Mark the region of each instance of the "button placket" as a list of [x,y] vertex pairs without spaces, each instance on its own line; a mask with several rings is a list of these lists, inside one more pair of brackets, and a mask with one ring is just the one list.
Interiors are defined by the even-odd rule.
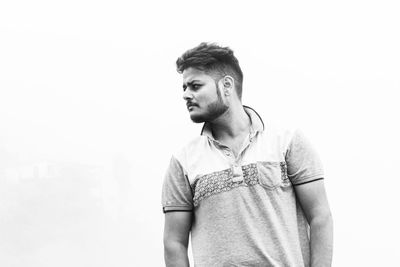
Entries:
[[232,181],[235,182],[240,182],[245,183],[243,171],[241,164],[242,159],[245,152],[249,147],[254,140],[254,136],[250,133],[249,137],[248,137],[247,141],[243,147],[243,148],[235,159],[234,163],[232,167],[233,173],[233,177]]
[[233,167],[233,176],[232,181],[235,182],[242,182],[244,179],[243,172],[241,166],[236,164],[236,162]]
[[241,164],[241,159],[244,153],[248,148],[254,140],[253,136],[250,134],[245,143],[242,149],[236,157],[233,153],[230,148],[222,144],[215,140],[214,143],[219,150],[226,156],[231,166],[232,173],[233,177],[232,178],[232,182],[237,183],[245,183],[243,170]]

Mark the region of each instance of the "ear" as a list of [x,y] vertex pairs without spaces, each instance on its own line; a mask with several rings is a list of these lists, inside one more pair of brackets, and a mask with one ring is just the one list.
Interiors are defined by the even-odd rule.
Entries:
[[222,82],[224,90],[224,94],[226,95],[230,95],[231,94],[233,89],[234,89],[234,80],[231,76],[227,75],[222,78]]

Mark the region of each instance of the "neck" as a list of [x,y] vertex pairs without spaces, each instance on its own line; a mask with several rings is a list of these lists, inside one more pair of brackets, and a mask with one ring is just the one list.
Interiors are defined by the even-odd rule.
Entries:
[[237,105],[232,106],[223,114],[212,122],[209,122],[210,124],[213,136],[217,140],[232,139],[240,136],[244,134],[248,135],[251,122],[241,103]]

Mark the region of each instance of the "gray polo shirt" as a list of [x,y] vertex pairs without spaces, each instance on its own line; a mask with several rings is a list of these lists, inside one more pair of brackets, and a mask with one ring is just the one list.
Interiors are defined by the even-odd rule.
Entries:
[[310,266],[309,226],[304,214],[296,199],[294,186],[318,180],[323,178],[323,171],[321,163],[316,153],[300,131],[296,129],[286,129],[268,125],[265,130],[261,118],[253,109],[244,106],[246,112],[250,117],[252,125],[249,135],[237,157],[234,156],[231,150],[214,139],[206,123],[203,129],[202,134],[172,156],[170,164],[165,176],[162,192],[162,204],[164,212],[182,211],[194,213],[191,231],[192,249],[195,266],[203,267],[216,266]]

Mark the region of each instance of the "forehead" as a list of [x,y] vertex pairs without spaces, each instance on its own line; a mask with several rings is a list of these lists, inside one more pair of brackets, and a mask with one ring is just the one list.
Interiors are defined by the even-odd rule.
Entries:
[[185,69],[182,74],[184,83],[188,83],[194,80],[206,81],[213,80],[214,80],[212,76],[204,71],[191,67],[186,69]]

